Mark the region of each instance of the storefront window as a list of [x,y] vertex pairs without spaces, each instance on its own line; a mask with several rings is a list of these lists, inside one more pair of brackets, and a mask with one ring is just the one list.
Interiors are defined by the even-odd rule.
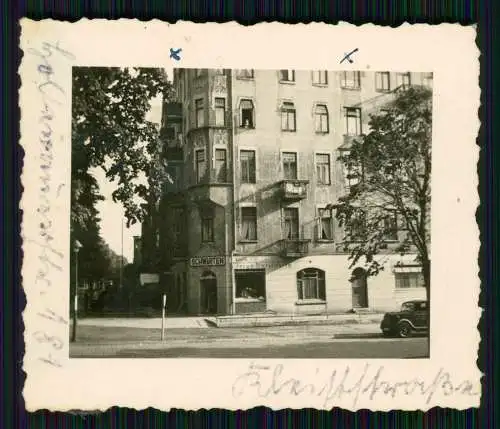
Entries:
[[266,291],[265,270],[235,270],[236,294],[236,298],[240,300],[241,299],[265,301]]

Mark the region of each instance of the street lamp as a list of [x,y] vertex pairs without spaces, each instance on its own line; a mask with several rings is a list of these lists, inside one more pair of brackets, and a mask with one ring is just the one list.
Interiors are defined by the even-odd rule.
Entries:
[[75,240],[73,251],[75,255],[75,279],[74,298],[73,321],[72,329],[71,342],[74,342],[76,339],[77,316],[78,306],[78,254],[81,247],[83,247],[81,243],[77,240]]

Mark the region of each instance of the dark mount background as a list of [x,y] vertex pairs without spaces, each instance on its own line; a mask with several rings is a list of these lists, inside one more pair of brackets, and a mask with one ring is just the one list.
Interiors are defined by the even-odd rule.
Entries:
[[[492,141],[500,139],[499,106],[491,101],[498,92],[500,72],[494,69],[498,62],[499,27],[492,24],[499,14],[500,4],[494,1],[445,0],[369,1],[309,2],[300,5],[290,1],[267,3],[240,2],[178,1],[139,2],[123,1],[112,3],[86,0],[81,2],[47,1],[2,2],[2,55],[4,66],[2,70],[2,125],[3,135],[0,158],[3,216],[0,251],[2,258],[0,266],[3,281],[2,296],[2,326],[0,332],[3,348],[0,358],[4,383],[0,414],[3,418],[2,428],[12,428],[155,427],[214,427],[218,428],[257,427],[337,427],[362,427],[379,428],[394,427],[417,428],[500,427],[497,414],[492,413],[497,398],[495,387],[498,383],[498,368],[494,365],[498,352],[498,337],[492,334],[498,331],[498,314],[499,252],[492,244],[500,242],[498,213],[499,179],[498,174],[498,149],[494,148]],[[482,123],[479,141],[481,151],[479,167],[481,205],[476,215],[481,229],[480,275],[482,279],[481,306],[485,309],[480,324],[482,339],[478,365],[484,373],[482,406],[480,410],[455,411],[435,408],[427,413],[411,412],[374,413],[367,411],[352,413],[337,409],[329,413],[310,410],[273,412],[262,407],[245,412],[229,412],[222,410],[187,412],[176,410],[166,413],[150,409],[143,411],[115,408],[102,413],[53,413],[46,411],[26,413],[21,392],[25,377],[22,368],[24,346],[22,315],[26,300],[21,287],[20,268],[22,261],[20,230],[22,214],[18,208],[21,192],[20,175],[23,159],[22,150],[18,144],[19,137],[18,80],[17,72],[22,54],[18,48],[20,30],[17,19],[24,16],[33,19],[49,18],[72,21],[82,18],[138,18],[142,20],[157,18],[173,23],[178,20],[227,22],[234,20],[245,25],[276,21],[291,23],[325,22],[333,24],[342,21],[398,26],[404,22],[437,24],[447,22],[469,25],[479,21],[478,45],[481,50],[481,69],[482,105],[480,112]],[[493,58],[493,42],[498,46]]]

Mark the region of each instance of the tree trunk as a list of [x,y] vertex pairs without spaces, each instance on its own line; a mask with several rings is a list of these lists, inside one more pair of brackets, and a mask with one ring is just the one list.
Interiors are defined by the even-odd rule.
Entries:
[[426,258],[422,262],[422,270],[424,279],[424,283],[426,290],[427,300],[429,303],[430,299],[430,260]]

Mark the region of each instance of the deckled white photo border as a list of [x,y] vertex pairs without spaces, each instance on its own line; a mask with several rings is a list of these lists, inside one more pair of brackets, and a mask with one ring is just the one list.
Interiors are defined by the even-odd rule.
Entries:
[[[73,23],[21,20],[23,57],[20,70],[21,143],[25,151],[22,179],[23,287],[28,299],[24,315],[26,350],[23,367],[27,374],[24,393],[27,409],[72,410],[104,410],[114,405],[142,409],[147,407],[192,409],[207,408],[245,409],[257,406],[330,409],[335,406],[353,410],[427,409],[436,406],[460,409],[480,406],[480,374],[476,362],[480,338],[477,326],[481,312],[478,303],[480,284],[478,273],[479,232],[474,215],[479,202],[477,170],[480,91],[479,84],[479,51],[475,45],[476,28],[457,25],[403,25],[397,28],[374,26],[263,23],[248,28],[235,23],[209,24],[142,22],[135,20],[83,20]],[[321,360],[256,360],[268,369],[250,371],[248,359],[68,359],[70,159],[71,153],[71,66],[95,66],[139,66],[217,68],[365,70],[394,70],[433,71],[434,77],[433,164],[432,191],[432,288],[430,359],[402,360],[325,359]],[[353,64],[339,62],[345,54],[357,48]],[[183,48],[181,61],[170,59],[170,48]],[[276,369],[281,372],[271,382]],[[372,389],[375,378],[379,388]]]

